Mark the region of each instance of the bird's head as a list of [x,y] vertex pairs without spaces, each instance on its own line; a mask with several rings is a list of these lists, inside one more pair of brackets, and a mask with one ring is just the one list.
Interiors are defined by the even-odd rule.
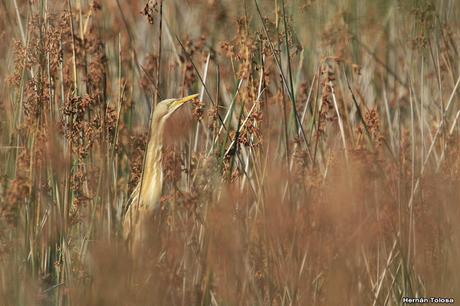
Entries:
[[157,105],[154,111],[154,119],[161,120],[163,120],[169,118],[175,111],[188,102],[193,100],[198,97],[198,94],[193,94],[195,95],[190,95],[182,98],[176,99],[167,99],[163,100],[159,103]]

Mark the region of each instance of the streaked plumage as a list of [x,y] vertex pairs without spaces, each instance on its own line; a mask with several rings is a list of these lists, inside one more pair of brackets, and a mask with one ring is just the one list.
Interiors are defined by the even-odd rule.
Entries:
[[162,151],[165,123],[174,112],[187,102],[194,99],[199,95],[192,95],[181,99],[169,99],[161,101],[155,108],[152,117],[150,139],[148,143],[145,163],[145,167],[143,171],[142,179],[134,189],[124,210],[123,221],[123,235],[125,239],[129,240],[133,249],[137,249],[145,239],[146,233],[146,225],[152,220],[156,210],[159,208],[159,202],[161,195],[163,183],[163,171],[161,162],[162,158]]

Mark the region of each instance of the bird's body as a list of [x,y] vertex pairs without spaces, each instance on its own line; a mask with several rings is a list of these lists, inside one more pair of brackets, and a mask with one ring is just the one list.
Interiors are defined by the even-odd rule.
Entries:
[[163,184],[162,152],[165,123],[174,112],[184,104],[189,101],[195,99],[198,95],[193,95],[180,99],[169,99],[161,101],[156,107],[153,113],[150,130],[150,138],[147,147],[143,172],[140,181],[131,194],[123,219],[123,234],[124,238],[130,241],[133,248],[138,248],[147,236],[146,227],[153,218],[155,212],[159,207]]

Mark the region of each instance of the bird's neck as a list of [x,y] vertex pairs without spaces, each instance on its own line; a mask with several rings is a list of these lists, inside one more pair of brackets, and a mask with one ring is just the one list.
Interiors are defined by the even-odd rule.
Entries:
[[161,195],[163,183],[162,156],[162,144],[163,130],[152,131],[152,135],[156,137],[152,137],[148,144],[144,172],[142,179],[141,192],[142,206],[149,210],[155,210],[158,206]]

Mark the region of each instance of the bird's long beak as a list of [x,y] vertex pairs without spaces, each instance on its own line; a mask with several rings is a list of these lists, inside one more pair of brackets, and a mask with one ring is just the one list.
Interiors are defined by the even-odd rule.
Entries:
[[187,102],[188,102],[198,97],[200,95],[198,94],[194,94],[183,98],[178,99],[171,104],[170,109],[175,110],[179,108],[181,106]]

